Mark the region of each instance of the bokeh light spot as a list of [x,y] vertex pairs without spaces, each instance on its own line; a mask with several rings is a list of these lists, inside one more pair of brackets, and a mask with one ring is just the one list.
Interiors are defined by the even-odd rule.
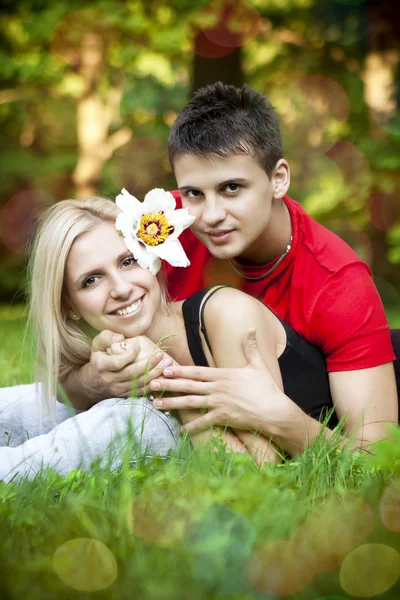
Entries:
[[387,529],[400,533],[400,479],[395,479],[387,486],[382,495],[380,503],[380,514],[382,522]]
[[288,540],[281,540],[263,545],[254,554],[249,565],[248,575],[250,583],[256,588],[264,593],[279,597],[292,595],[304,589],[311,581],[314,575],[313,571],[304,564],[297,553],[297,548]]
[[326,119],[327,116],[331,116],[338,121],[343,122],[348,118],[350,111],[350,101],[347,94],[341,85],[332,79],[322,75],[305,75],[298,80],[296,85],[311,105],[315,113],[319,119]]
[[374,192],[369,198],[367,204],[367,209],[371,223],[377,229],[385,232],[392,228],[396,222],[400,220],[399,192],[397,191],[392,194],[387,194],[383,192]]
[[338,568],[348,553],[358,545],[366,540],[373,528],[373,512],[371,507],[361,498],[346,494],[344,495],[336,495],[314,511],[295,532],[292,537],[292,541],[297,557],[301,557],[300,562],[308,564],[310,569],[316,574],[329,572]]
[[362,194],[364,190],[368,190],[371,183],[370,165],[367,159],[360,149],[353,144],[347,141],[341,140],[334,145],[326,154],[333,159],[342,171],[345,183],[351,193]]
[[161,486],[143,493],[128,507],[127,518],[129,528],[134,535],[139,538],[148,543],[160,546],[169,546],[173,544],[181,542],[189,529],[193,516],[193,511],[190,511],[188,506],[177,504],[168,491]]
[[13,252],[21,251],[27,242],[36,217],[39,215],[41,207],[46,205],[49,206],[54,203],[54,199],[49,193],[44,190],[34,189],[22,191],[11,197],[0,211],[0,238],[7,248]]
[[333,145],[338,136],[338,130],[343,122],[347,121],[350,111],[350,100],[342,86],[334,80],[322,75],[311,75],[301,72],[293,71],[287,74],[286,79],[291,81],[291,85],[285,88],[286,94],[277,98],[279,110],[286,128],[290,133],[290,137],[285,140],[285,146],[296,147],[302,147],[302,152],[317,150],[321,152],[327,152]]
[[61,580],[67,585],[76,591],[85,592],[96,592],[104,589],[111,585],[116,579],[118,574],[118,567],[117,562],[113,554],[109,548],[100,541],[89,538],[76,538],[61,545],[55,552],[53,556],[53,568]]
[[194,49],[194,53],[198,56],[209,59],[217,59],[225,57],[233,53],[236,47],[222,46],[216,44],[211,40],[207,36],[204,31],[200,31],[197,35],[195,39]]
[[233,2],[228,2],[221,4],[221,2],[213,2],[206,7],[202,12],[207,17],[214,16],[215,22],[213,26],[204,28],[196,32],[194,53],[205,58],[221,58],[230,54],[237,48],[243,45],[252,39],[261,31],[262,25],[262,20],[256,8],[250,4],[245,0],[236,0]]
[[343,562],[340,571],[340,584],[344,591],[352,596],[366,598],[371,598],[384,593],[390,589],[396,582],[400,575],[400,555],[397,551],[390,547],[382,544],[364,544],[350,552]]

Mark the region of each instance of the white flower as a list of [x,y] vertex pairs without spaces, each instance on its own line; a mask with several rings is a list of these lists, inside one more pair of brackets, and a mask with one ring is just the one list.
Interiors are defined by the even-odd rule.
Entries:
[[122,232],[127,247],[142,268],[148,268],[155,276],[161,267],[161,259],[165,260],[173,266],[185,267],[191,265],[178,238],[181,233],[194,222],[195,217],[191,216],[187,209],[181,209],[175,210],[176,203],[172,194],[162,189],[156,188],[147,193],[142,203],[124,189],[116,198],[116,203],[121,211],[116,220],[116,229]]

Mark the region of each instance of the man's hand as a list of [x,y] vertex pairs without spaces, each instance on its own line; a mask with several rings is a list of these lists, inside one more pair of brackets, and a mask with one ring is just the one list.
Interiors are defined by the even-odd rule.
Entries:
[[274,381],[258,349],[255,331],[250,331],[243,341],[243,349],[249,365],[243,368],[174,367],[164,370],[164,377],[151,382],[150,389],[154,391],[164,391],[184,395],[160,399],[154,402],[154,407],[168,410],[206,408],[208,412],[183,427],[190,432],[200,431],[215,425],[219,425],[239,429],[258,431],[269,437],[278,434],[275,424],[288,417],[294,405],[290,399],[286,397]]

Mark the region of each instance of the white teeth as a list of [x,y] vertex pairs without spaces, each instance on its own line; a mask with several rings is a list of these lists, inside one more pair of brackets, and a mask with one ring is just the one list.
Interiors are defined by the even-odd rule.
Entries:
[[137,310],[140,308],[142,299],[139,299],[139,300],[135,302],[131,305],[125,308],[116,311],[116,314],[120,316],[133,313],[138,311]]

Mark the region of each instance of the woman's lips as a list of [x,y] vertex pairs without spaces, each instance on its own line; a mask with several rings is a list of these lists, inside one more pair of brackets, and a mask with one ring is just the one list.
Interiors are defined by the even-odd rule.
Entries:
[[134,302],[129,306],[121,310],[115,311],[111,314],[116,317],[126,319],[135,315],[141,310],[144,298],[144,296],[141,297],[141,298]]

